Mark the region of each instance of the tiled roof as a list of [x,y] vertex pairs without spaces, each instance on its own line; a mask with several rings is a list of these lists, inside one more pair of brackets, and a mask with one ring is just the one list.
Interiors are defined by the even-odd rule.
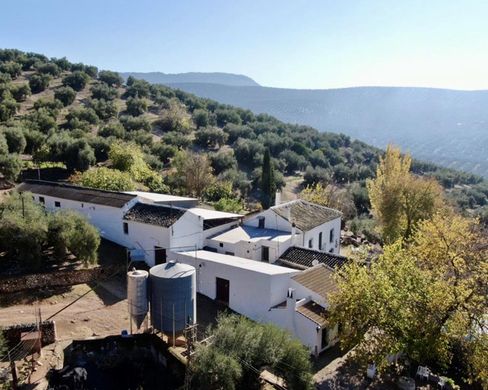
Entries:
[[312,203],[299,199],[279,205],[271,207],[274,212],[289,222],[294,223],[296,227],[302,231],[308,231],[320,225],[341,217],[342,215],[339,211]]
[[329,295],[337,290],[337,286],[334,277],[334,270],[324,264],[319,264],[300,273],[292,277],[293,280],[308,289],[314,292],[319,295],[323,298],[327,300]]
[[313,301],[310,301],[300,306],[297,309],[298,312],[318,325],[323,327],[328,325],[327,313],[328,314],[327,310],[318,304]]
[[347,261],[346,257],[326,252],[296,247],[291,247],[282,254],[278,260],[281,264],[290,267],[300,269],[306,269],[312,267],[317,264],[325,264],[333,268],[341,268]]
[[169,227],[175,223],[186,211],[169,207],[150,205],[142,203],[136,203],[124,216],[125,220],[133,221],[165,227]]
[[37,194],[55,197],[64,199],[102,205],[120,208],[136,197],[135,195],[111,191],[108,191],[60,183],[36,180],[26,180],[17,187],[17,190],[21,192],[27,191]]

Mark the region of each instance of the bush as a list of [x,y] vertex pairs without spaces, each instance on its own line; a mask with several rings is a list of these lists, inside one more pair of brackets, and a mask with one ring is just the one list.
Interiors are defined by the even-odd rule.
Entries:
[[8,127],[3,129],[3,133],[7,142],[8,146],[9,153],[17,153],[19,154],[24,152],[26,145],[26,140],[22,128],[18,127]]
[[64,157],[64,161],[66,164],[68,170],[71,171],[77,170],[78,171],[84,171],[96,163],[95,155],[93,150],[86,140],[77,140],[70,144],[67,149]]
[[104,167],[94,168],[84,172],[80,175],[73,178],[73,181],[85,187],[95,188],[114,191],[131,191],[136,189],[135,185],[131,178],[129,173],[120,171],[115,169],[111,169]]
[[51,78],[49,75],[43,74],[33,74],[29,80],[29,85],[32,93],[36,94],[41,92],[45,90],[49,85]]
[[9,96],[9,97],[4,97],[0,104],[0,121],[5,121],[5,122],[12,118],[16,113],[18,109],[20,106],[18,102],[16,100]]
[[221,145],[225,144],[226,140],[227,140],[228,136],[222,129],[215,127],[207,127],[197,131],[195,134],[195,139],[196,143],[203,147],[217,147]]
[[100,242],[100,237],[97,229],[88,222],[85,217],[80,214],[70,210],[64,210],[50,215],[48,227],[48,240],[54,248],[58,258],[63,259],[68,251],[75,255],[77,259],[81,261],[86,265],[96,263],[98,258],[97,252]]
[[128,87],[125,94],[126,97],[131,97],[146,98],[150,96],[150,85],[147,81],[143,80],[139,80],[133,79],[133,80],[129,86],[129,81],[127,82]]
[[218,181],[213,183],[206,187],[202,194],[202,198],[207,201],[212,202],[217,202],[223,198],[227,198],[229,199],[234,197],[234,194],[232,190],[232,183],[227,181]]
[[219,211],[234,213],[240,213],[244,208],[243,201],[237,198],[221,198],[220,200],[215,203],[214,204],[215,209]]
[[29,194],[22,194],[14,193],[0,204],[0,246],[2,251],[6,251],[8,257],[15,260],[19,268],[35,270],[39,268],[41,264],[41,257],[42,249],[47,237],[47,220],[41,206],[35,203]]
[[[217,326],[209,331],[209,336],[213,336],[213,342],[198,349],[192,364],[193,381],[192,385],[198,388],[226,389],[230,388],[249,389],[260,388],[259,376],[255,374],[265,368],[269,369],[277,375],[283,377],[286,382],[286,387],[291,390],[301,389],[299,390],[313,389],[310,358],[308,350],[303,346],[286,331],[270,324],[259,324],[239,315],[220,315],[217,321]],[[219,366],[215,366],[215,362],[219,362]]]
[[106,71],[100,71],[98,74],[98,79],[102,82],[110,86],[120,87],[123,83],[123,78],[116,72],[108,71],[104,70]]
[[234,156],[233,149],[228,151],[224,151],[213,153],[209,155],[211,161],[212,167],[217,175],[228,169],[232,169],[237,167],[237,161]]
[[51,76],[56,77],[61,73],[61,71],[58,65],[54,63],[50,62],[48,63],[42,64],[37,67],[37,71],[42,74]]
[[237,124],[237,125],[241,124],[241,119],[238,113],[233,109],[217,109],[215,112],[217,124],[219,127],[223,127],[229,123]]
[[64,86],[67,86],[72,88],[76,91],[81,91],[86,85],[90,78],[85,72],[81,71],[74,71],[74,72],[67,76],[63,78],[62,82]]
[[121,118],[120,116],[120,121],[124,127],[127,131],[133,131],[138,130],[151,131],[152,127],[150,123],[146,118],[140,117],[126,116],[122,116]]
[[0,64],[0,72],[9,74],[12,79],[16,79],[21,73],[22,71],[22,67],[19,63],[13,62],[5,62]]
[[22,162],[17,154],[9,154],[7,155],[0,155],[0,173],[2,173],[7,180],[12,181],[16,181],[21,171],[22,167]]
[[160,142],[155,144],[154,144],[151,149],[152,154],[156,155],[164,164],[168,164],[171,158],[175,156],[177,151],[177,148],[171,145],[168,145],[164,143]]
[[76,93],[74,89],[69,86],[64,86],[66,87],[60,87],[56,89],[55,88],[54,95],[55,99],[59,100],[65,107],[70,105],[74,102],[76,95]]
[[135,97],[129,97],[126,102],[127,104],[127,113],[135,117],[136,117],[143,114],[143,113],[147,111],[148,107],[148,101],[145,99],[143,99]]
[[23,132],[26,142],[26,146],[24,151],[29,154],[34,154],[44,143],[46,139],[45,135],[41,132],[33,129],[24,129]]
[[7,141],[4,134],[0,132],[0,156],[3,155],[5,155],[9,153]]
[[94,110],[99,118],[103,120],[107,120],[117,115],[118,111],[117,107],[113,101],[107,101],[103,99],[93,99],[89,102],[88,106]]
[[117,98],[118,97],[118,93],[117,89],[108,85],[104,83],[99,84],[95,85],[91,88],[92,95],[92,98],[97,99],[103,99],[107,101],[111,101]]
[[31,94],[31,90],[29,84],[25,83],[23,84],[19,84],[12,86],[10,90],[13,97],[17,102],[21,102],[26,100]]
[[109,137],[124,138],[126,133],[124,127],[118,122],[114,122],[116,123],[111,123],[103,127],[98,133],[101,136],[107,138]]
[[200,109],[198,109],[193,111],[193,120],[197,128],[204,127],[208,126],[209,122],[209,118],[208,113],[206,110]]

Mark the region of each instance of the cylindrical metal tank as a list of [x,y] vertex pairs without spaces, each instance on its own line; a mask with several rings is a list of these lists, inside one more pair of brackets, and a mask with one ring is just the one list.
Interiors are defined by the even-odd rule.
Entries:
[[149,272],[142,270],[134,270],[127,273],[127,287],[128,305],[129,313],[132,319],[136,324],[138,329],[140,327],[146,316],[148,311],[148,280]]
[[182,331],[187,325],[196,323],[196,271],[194,267],[173,261],[155,266],[150,269],[151,301],[151,320],[154,328],[164,332],[173,332],[178,333]]

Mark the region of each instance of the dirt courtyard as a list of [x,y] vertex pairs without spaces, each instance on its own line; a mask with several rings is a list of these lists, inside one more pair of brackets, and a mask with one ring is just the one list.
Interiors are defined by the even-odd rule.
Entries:
[[[125,290],[125,279],[122,277],[117,279],[103,282],[97,287],[82,298],[56,315],[53,319],[56,323],[57,337],[59,341],[96,336],[102,336],[119,333],[124,329],[129,329],[129,320]],[[36,293],[39,297],[34,297],[32,292],[25,292],[22,297],[17,294],[12,296],[10,301],[9,297],[3,297],[4,303],[0,309],[0,326],[24,323],[31,323],[35,321],[35,310],[40,307],[42,319],[46,319],[59,311],[80,296],[90,290],[90,286],[86,284],[81,284],[59,291]]]

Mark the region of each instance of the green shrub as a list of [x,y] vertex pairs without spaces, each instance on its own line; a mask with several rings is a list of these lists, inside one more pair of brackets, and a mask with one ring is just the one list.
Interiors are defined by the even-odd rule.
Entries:
[[54,90],[54,98],[62,102],[65,107],[70,105],[74,102],[76,95],[76,93],[74,89],[69,86],[64,86],[66,87],[60,87]]
[[74,72],[67,76],[63,78],[62,82],[64,86],[66,86],[70,87],[76,91],[80,91],[85,88],[86,85],[90,77],[89,75],[82,71],[74,71]]

